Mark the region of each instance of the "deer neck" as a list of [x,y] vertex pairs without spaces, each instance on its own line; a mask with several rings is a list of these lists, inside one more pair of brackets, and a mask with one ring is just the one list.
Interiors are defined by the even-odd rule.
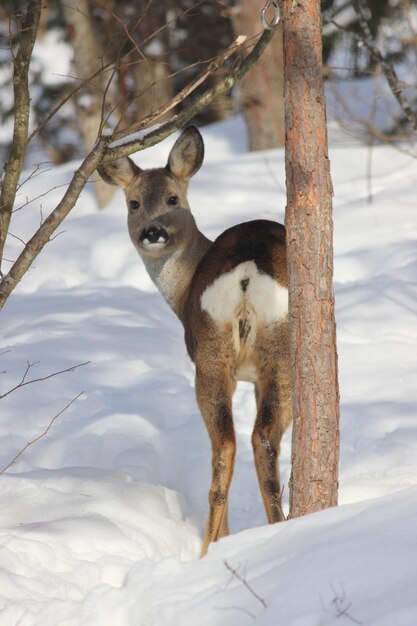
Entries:
[[142,257],[149,275],[168,304],[182,322],[182,306],[188,292],[192,278],[200,261],[213,243],[196,228],[190,241],[183,242],[181,246],[170,254],[158,259],[151,259]]

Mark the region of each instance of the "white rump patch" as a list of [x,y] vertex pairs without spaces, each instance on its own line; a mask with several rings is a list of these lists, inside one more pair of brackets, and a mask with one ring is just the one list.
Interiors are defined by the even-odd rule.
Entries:
[[[201,307],[218,323],[231,323],[235,324],[244,308],[250,309],[255,316],[257,325],[268,325],[283,319],[288,314],[288,289],[277,282],[267,274],[260,273],[254,261],[248,261],[238,265],[234,270],[219,277],[203,292],[201,299]],[[248,281],[244,291],[242,281]]]

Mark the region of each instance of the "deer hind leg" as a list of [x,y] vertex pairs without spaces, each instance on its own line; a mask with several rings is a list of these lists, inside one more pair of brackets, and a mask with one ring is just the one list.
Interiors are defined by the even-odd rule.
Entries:
[[257,416],[252,436],[255,463],[258,480],[267,517],[269,523],[285,520],[281,502],[281,492],[278,462],[279,458],[281,438],[292,419],[292,405],[290,367],[290,363],[287,352],[283,355],[274,357],[274,365],[270,368],[266,367],[264,372],[256,386]]
[[202,546],[201,557],[206,554],[210,543],[228,534],[228,495],[233,473],[236,445],[232,412],[232,397],[235,387],[235,383],[225,371],[219,372],[214,376],[205,374],[204,369],[197,366],[196,377],[196,392],[198,404],[210,437],[212,449],[212,477],[209,495],[209,513]]

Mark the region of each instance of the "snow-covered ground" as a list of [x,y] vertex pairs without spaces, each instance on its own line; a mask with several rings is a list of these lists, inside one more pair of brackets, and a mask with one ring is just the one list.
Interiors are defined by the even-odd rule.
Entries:
[[[29,380],[90,361],[75,370],[18,389],[0,401],[0,468],[4,468],[27,443],[40,435],[60,411],[82,391],[83,395],[53,422],[48,432],[28,448],[0,478],[0,626],[243,626],[247,624],[301,626],[360,624],[383,626],[417,626],[417,160],[386,146],[372,148],[372,203],[368,203],[369,149],[331,129],[331,162],[334,187],[335,273],[341,396],[340,508],[267,527],[253,468],[250,438],[255,409],[251,385],[241,384],[235,398],[238,456],[231,497],[231,536],[212,546],[206,559],[197,560],[206,513],[210,468],[209,442],[194,399],[193,368],[186,355],[181,326],[153,286],[127,236],[125,202],[119,190],[107,208],[99,213],[88,188],[56,237],[42,253],[1,312],[1,393],[18,383],[30,361]],[[284,220],[284,152],[247,153],[243,123],[239,119],[202,129],[206,145],[206,163],[191,183],[190,201],[200,228],[212,238],[232,224],[258,217]],[[76,165],[72,164],[51,169],[30,179],[21,189],[21,201],[39,197],[14,215],[12,233],[25,241],[58,200]],[[164,165],[172,140],[136,156],[141,166]],[[290,435],[286,433],[281,461],[284,485],[289,477]],[[14,258],[22,244],[13,238],[5,256]]]

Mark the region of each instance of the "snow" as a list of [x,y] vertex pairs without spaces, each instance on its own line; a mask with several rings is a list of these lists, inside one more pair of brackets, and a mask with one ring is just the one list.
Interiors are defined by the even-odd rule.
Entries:
[[[154,287],[127,236],[125,201],[119,191],[105,210],[98,212],[89,186],[60,231],[40,255],[2,311],[1,386],[2,394],[20,381],[30,361],[28,379],[42,377],[87,361],[87,365],[17,390],[0,401],[0,469],[6,466],[81,390],[85,393],[54,421],[47,434],[31,445],[1,477],[0,546],[0,626],[242,626],[246,624],[300,626],[363,624],[370,626],[415,626],[417,622],[417,384],[417,218],[416,214],[417,160],[389,146],[372,147],[372,203],[368,203],[370,149],[330,126],[330,154],[334,187],[335,281],[341,397],[340,507],[304,518],[267,527],[255,477],[250,440],[255,408],[251,384],[240,384],[234,403],[239,453],[231,496],[231,536],[211,546],[206,559],[198,559],[207,506],[210,465],[209,442],[194,397],[193,368],[186,354],[181,326]],[[200,228],[212,238],[234,223],[258,217],[283,220],[285,203],[284,152],[247,153],[244,126],[240,118],[201,129],[206,143],[206,162],[190,185],[190,202]],[[12,233],[25,241],[57,202],[77,165],[72,162],[30,178],[21,189],[21,200],[37,198],[13,215]],[[164,165],[173,139],[135,156],[142,167]],[[281,457],[282,482],[289,484],[291,432],[285,434]],[[5,257],[16,258],[22,243],[12,238]]]

